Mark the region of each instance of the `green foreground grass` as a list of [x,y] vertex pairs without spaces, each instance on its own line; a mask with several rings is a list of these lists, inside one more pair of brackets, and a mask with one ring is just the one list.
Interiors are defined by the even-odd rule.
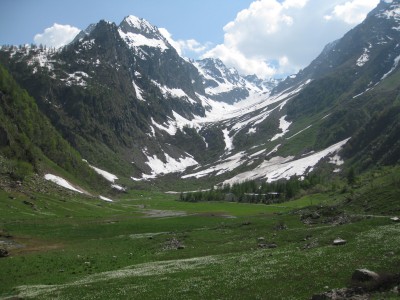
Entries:
[[[8,247],[11,255],[0,259],[0,299],[16,296],[26,299],[308,299],[315,293],[329,289],[347,286],[352,273],[356,268],[367,268],[379,272],[397,272],[400,268],[400,224],[392,222],[388,216],[378,217],[358,217],[357,221],[342,225],[323,223],[308,225],[302,223],[299,214],[294,212],[308,206],[318,207],[340,202],[338,198],[328,194],[317,194],[289,202],[270,206],[249,204],[212,202],[188,203],[176,201],[177,196],[151,192],[131,192],[113,203],[76,196],[70,197],[35,195],[30,198],[24,194],[11,194],[0,190],[0,241]],[[258,248],[259,238],[263,238],[266,243],[275,243],[278,247],[270,250]],[[348,240],[347,244],[339,247],[332,246],[332,241],[338,237]],[[370,190],[364,191],[366,185],[358,190],[369,196]],[[360,195],[352,193],[356,204]],[[178,250],[174,245],[177,240],[182,247]],[[399,201],[394,197],[392,207]],[[357,211],[353,204],[350,211]]]

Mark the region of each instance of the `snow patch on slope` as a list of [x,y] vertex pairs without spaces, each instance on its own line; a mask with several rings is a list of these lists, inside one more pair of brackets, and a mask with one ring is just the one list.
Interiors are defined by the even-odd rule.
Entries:
[[142,101],[146,101],[142,95],[143,93],[142,89],[134,82],[136,81],[132,81],[133,87],[134,87],[137,99]]
[[216,173],[215,175],[217,176],[235,169],[241,165],[245,162],[244,158],[245,154],[245,152],[240,152],[236,154],[227,158],[213,166],[212,166],[207,169],[194,173],[182,176],[183,179],[195,177],[196,178],[200,178],[208,175],[212,173]]
[[153,80],[152,79],[152,83],[156,85],[160,90],[163,95],[163,96],[168,98],[170,97],[175,98],[179,98],[184,100],[192,104],[196,104],[197,102],[187,95],[186,92],[181,89],[177,88],[170,88],[166,86],[164,86]]
[[400,55],[398,56],[394,59],[394,63],[393,66],[390,71],[383,75],[383,78],[382,76],[381,81],[388,77],[393,71],[397,68],[400,61]]
[[288,129],[292,123],[285,120],[286,116],[282,116],[284,117],[281,117],[279,121],[280,121],[279,129],[283,132],[281,133],[277,134],[270,140],[273,141],[274,141],[281,137],[283,137],[288,131]]
[[87,86],[85,79],[90,78],[90,76],[86,73],[81,71],[77,71],[71,74],[68,74],[68,77],[65,79],[61,79],[67,86],[71,86],[73,85],[85,87]]
[[44,177],[45,179],[54,183],[60,186],[65,188],[82,194],[83,192],[77,189],[71,184],[66,180],[61,177],[51,174],[46,174]]
[[99,198],[104,201],[109,202],[113,202],[113,200],[103,196],[99,195]]
[[165,158],[165,162],[158,158],[157,155],[147,156],[147,161],[146,163],[152,170],[150,175],[143,174],[141,179],[136,178],[132,177],[133,180],[138,181],[142,180],[153,179],[160,175],[163,175],[173,173],[182,172],[191,166],[198,165],[198,162],[193,159],[193,157],[188,154],[188,156],[175,159],[166,153],[164,153]]
[[154,48],[158,48],[163,52],[169,48],[163,40],[157,39],[148,38],[141,34],[137,34],[130,32],[125,33],[120,29],[118,29],[119,34],[120,36],[126,43],[129,47],[135,49],[133,48],[141,47],[145,46]]
[[364,66],[367,61],[368,63],[369,59],[369,51],[366,47],[364,50],[364,52],[358,59],[356,63],[357,66],[360,67]]
[[112,183],[116,182],[114,181],[119,179],[118,178],[116,175],[115,175],[104,170],[98,168],[91,165],[89,165],[95,172],[103,177],[108,181]]
[[[268,182],[272,182],[281,179],[289,179],[290,177],[295,175],[300,176],[312,171],[313,167],[323,158],[335,154],[346,144],[349,139],[345,140],[333,145],[324,150],[312,154],[306,157],[295,160],[293,156],[291,156],[284,158],[278,156],[264,162],[253,170],[245,172],[225,181],[224,184],[231,184],[257,179],[264,179]],[[331,162],[341,163],[341,160],[336,156]]]
[[223,132],[225,144],[226,146],[225,145],[225,150],[229,152],[232,150],[233,150],[233,137],[232,139],[229,135],[229,130],[227,129],[225,129],[221,132]]

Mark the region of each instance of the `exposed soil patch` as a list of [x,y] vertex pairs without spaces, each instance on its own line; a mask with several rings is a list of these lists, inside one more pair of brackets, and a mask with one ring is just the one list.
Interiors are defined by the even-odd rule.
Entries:
[[172,217],[187,216],[188,214],[187,212],[181,211],[160,210],[150,210],[145,209],[145,210],[140,211],[146,215],[143,217],[152,218],[161,218]]
[[10,256],[17,255],[21,255],[29,253],[37,252],[41,252],[60,249],[64,247],[64,245],[60,243],[49,243],[42,241],[29,238],[9,238],[5,239],[0,237],[0,248],[4,248],[8,251]]
[[193,215],[197,216],[206,217],[210,217],[227,218],[237,218],[234,216],[222,213],[216,212],[210,213],[212,212],[205,212],[203,213],[197,213]]

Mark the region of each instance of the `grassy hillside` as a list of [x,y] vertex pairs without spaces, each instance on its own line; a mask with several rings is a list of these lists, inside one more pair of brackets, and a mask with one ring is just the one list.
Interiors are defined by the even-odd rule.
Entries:
[[81,157],[60,135],[54,128],[43,114],[39,110],[34,100],[25,90],[21,89],[4,67],[0,64],[0,154],[7,159],[7,167],[2,169],[2,171],[9,172],[13,179],[22,181],[24,177],[34,172],[39,173],[49,170],[69,173],[70,176],[79,178],[84,184],[94,186],[103,183],[102,179],[91,169],[83,162]]

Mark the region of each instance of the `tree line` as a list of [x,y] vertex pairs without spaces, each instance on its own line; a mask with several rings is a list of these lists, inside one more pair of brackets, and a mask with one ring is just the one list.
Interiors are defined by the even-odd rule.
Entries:
[[294,198],[298,196],[303,192],[325,182],[326,180],[324,176],[314,173],[312,173],[302,177],[293,176],[289,179],[281,180],[273,182],[249,181],[216,187],[206,191],[185,192],[180,194],[180,200],[187,202],[214,201],[223,201],[249,203],[266,203],[264,204],[280,203]]

